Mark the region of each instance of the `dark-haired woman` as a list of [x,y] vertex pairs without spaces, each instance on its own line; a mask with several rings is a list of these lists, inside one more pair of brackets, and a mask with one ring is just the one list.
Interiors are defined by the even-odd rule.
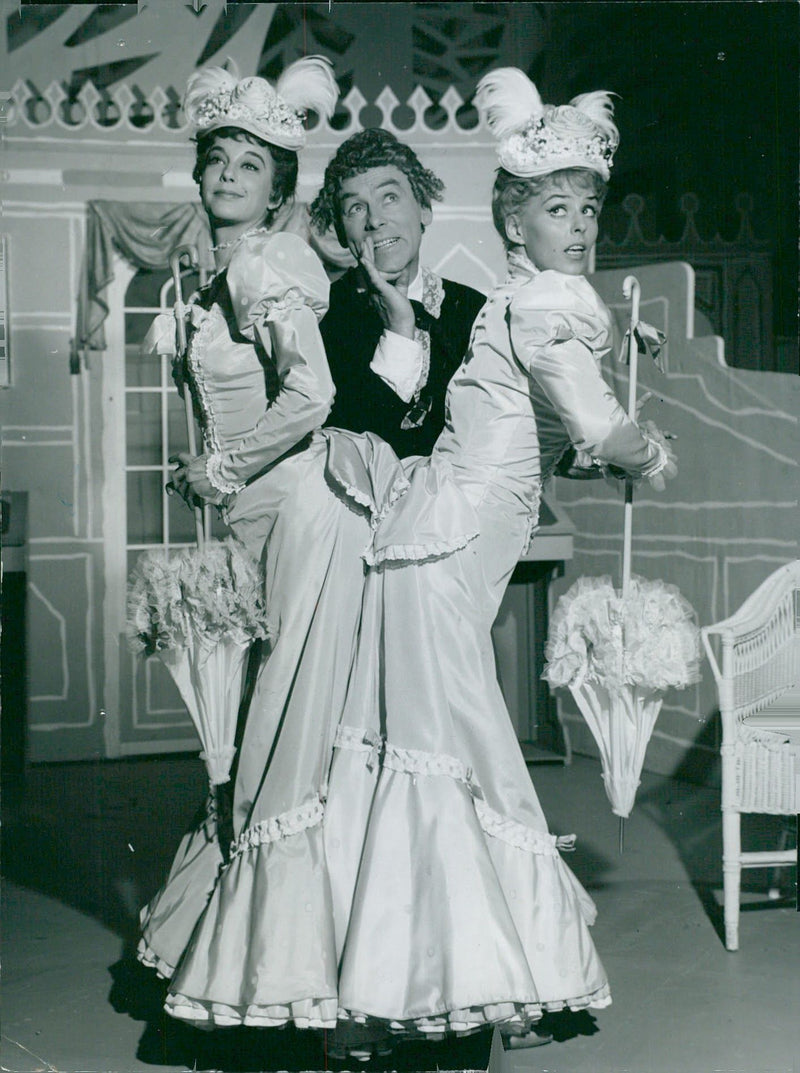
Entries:
[[[225,1025],[332,1027],[337,1017],[337,972],[321,832],[322,804],[332,745],[331,721],[341,704],[358,621],[364,570],[359,555],[371,533],[365,512],[351,509],[329,492],[324,475],[325,441],[310,437],[328,415],[334,392],[317,323],[328,302],[328,281],[319,259],[300,237],[279,229],[291,209],[297,175],[297,152],[306,137],[299,112],[309,107],[325,117],[333,112],[337,89],[327,62],[313,57],[289,66],[274,87],[260,77],[238,80],[220,68],[197,72],[190,81],[183,106],[197,140],[196,180],[211,229],[217,275],[190,306],[190,344],[185,372],[202,419],[203,455],[179,455],[171,484],[181,495],[217,504],[234,533],[264,565],[271,636],[250,703],[247,747],[239,758],[233,800],[233,843],[223,857],[215,816],[183,839],[166,884],[143,912],[139,958],[171,979],[166,1009],[175,1016],[206,1027]],[[156,322],[150,342],[167,353],[174,345],[174,320],[168,315]]]

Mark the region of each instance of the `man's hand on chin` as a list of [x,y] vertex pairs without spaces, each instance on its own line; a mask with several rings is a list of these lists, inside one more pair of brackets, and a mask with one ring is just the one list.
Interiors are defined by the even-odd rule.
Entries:
[[351,249],[366,279],[372,301],[380,316],[386,329],[408,338],[414,338],[415,320],[414,310],[405,292],[405,288],[387,280],[375,265],[373,244],[371,238],[365,238],[360,247],[353,243]]

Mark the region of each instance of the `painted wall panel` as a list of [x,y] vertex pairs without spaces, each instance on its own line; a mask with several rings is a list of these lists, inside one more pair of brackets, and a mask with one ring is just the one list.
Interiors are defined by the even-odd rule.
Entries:
[[76,293],[74,268],[70,254],[73,214],[65,215],[38,211],[34,205],[22,210],[16,206],[10,197],[6,203],[3,220],[3,228],[10,235],[9,252],[9,272],[12,321],[23,316],[27,319],[39,315],[50,320],[60,315],[69,323],[74,318]]
[[98,596],[102,596],[102,575],[98,558],[91,552],[54,547],[37,549],[29,558],[28,608],[30,645],[28,659],[30,677],[28,755],[32,762],[59,759],[75,759],[102,753],[102,717],[101,712],[102,664],[99,658],[101,638],[97,614]]

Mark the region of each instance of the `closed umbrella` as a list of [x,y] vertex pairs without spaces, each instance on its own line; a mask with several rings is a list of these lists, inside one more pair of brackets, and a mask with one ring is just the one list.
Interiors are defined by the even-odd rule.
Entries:
[[[699,633],[693,608],[674,586],[658,580],[649,580],[631,574],[633,482],[626,479],[624,513],[622,586],[617,589],[609,576],[579,578],[558,601],[550,625],[546,651],[547,664],[543,675],[553,687],[568,687],[598,746],[605,789],[614,814],[620,816],[620,852],[623,844],[623,822],[633,807],[646,751],[667,687],[683,688],[699,678]],[[658,362],[664,335],[639,320],[639,282],[630,275],[623,284],[625,297],[632,298],[631,320],[623,344],[623,358],[630,366],[628,415],[634,420],[637,414],[636,384],[638,355],[648,353]]]
[[[263,580],[257,564],[232,536],[221,542],[210,541],[208,512],[195,505],[196,547],[171,554],[162,548],[142,554],[130,578],[128,597],[128,631],[134,650],[159,657],[172,675],[196,728],[212,789],[228,781],[235,751],[234,742],[248,654],[252,643],[267,636],[266,609],[263,599]],[[183,245],[172,252],[170,261],[175,289],[174,313],[161,315],[151,329],[150,344],[157,351],[184,359],[187,345],[185,326],[188,308],[182,297],[180,266],[184,257],[197,264],[197,250]],[[180,378],[190,454],[197,453],[192,403],[184,378]]]

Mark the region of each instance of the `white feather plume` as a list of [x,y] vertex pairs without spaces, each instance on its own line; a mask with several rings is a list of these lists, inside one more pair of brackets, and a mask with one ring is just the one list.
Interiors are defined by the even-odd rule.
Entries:
[[275,88],[279,96],[293,109],[299,111],[314,110],[322,119],[327,120],[333,115],[339,93],[330,61],[321,56],[309,56],[296,61],[288,66],[276,81]]
[[189,77],[183,101],[184,114],[189,124],[193,127],[198,126],[198,111],[210,97],[224,91],[231,92],[237,83],[237,77],[222,67],[208,67],[195,72]]
[[483,114],[494,137],[501,138],[512,131],[524,127],[533,119],[538,119],[543,113],[543,103],[537,88],[519,68],[507,67],[491,71],[479,81],[474,98],[475,107]]
[[613,94],[606,91],[594,91],[577,96],[569,103],[576,109],[587,115],[607,138],[614,147],[619,143],[619,132],[613,120],[614,113]]

